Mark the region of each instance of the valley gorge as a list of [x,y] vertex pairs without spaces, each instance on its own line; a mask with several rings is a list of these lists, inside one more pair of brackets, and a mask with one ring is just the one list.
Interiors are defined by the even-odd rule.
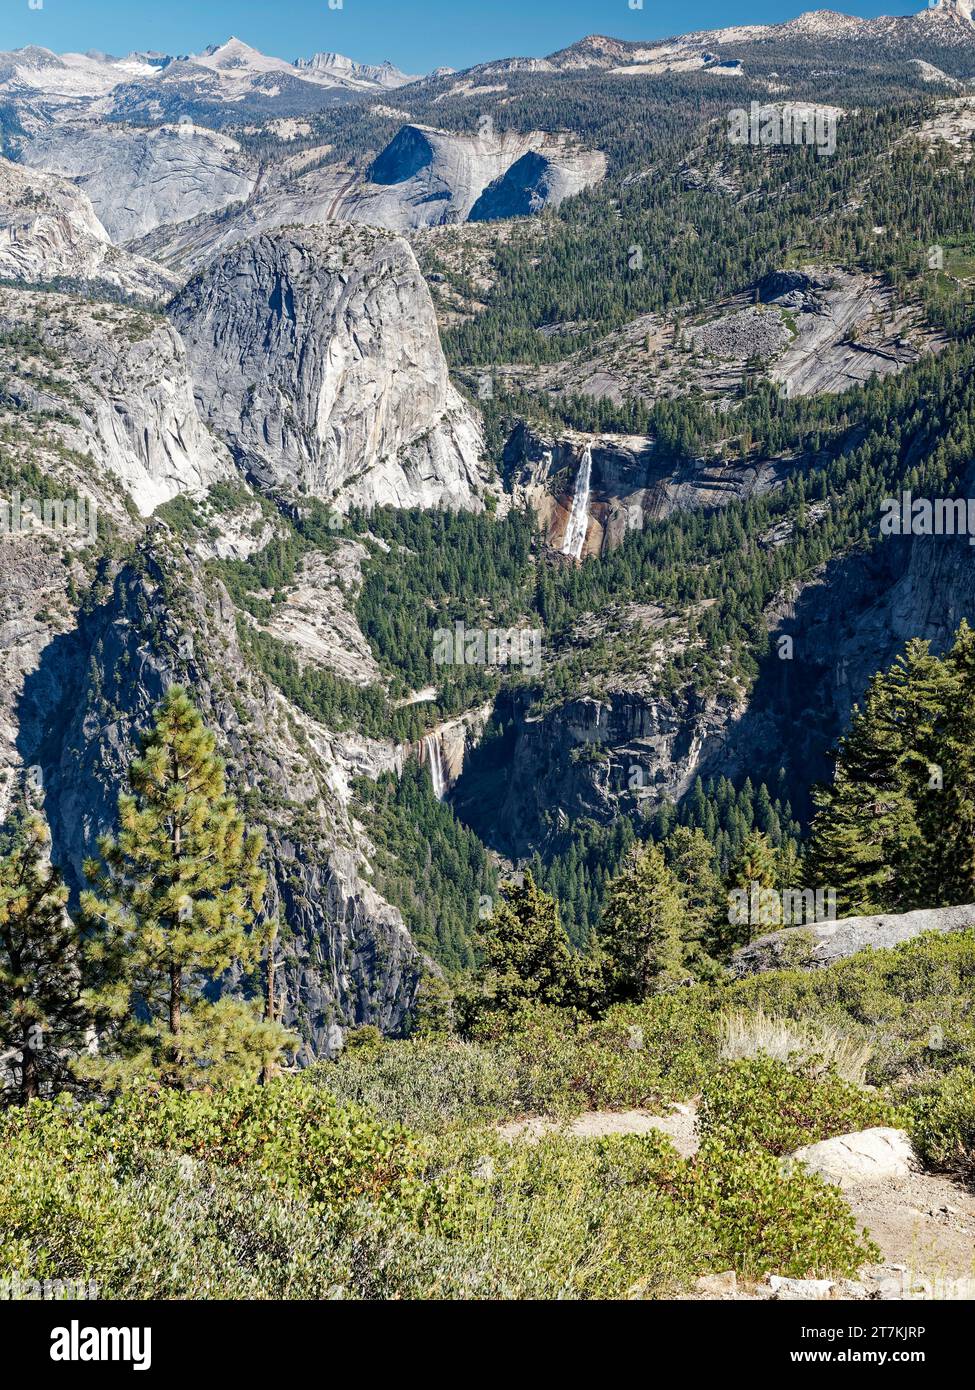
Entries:
[[0,1201],[0,1279],[98,1278],[106,1299],[154,1301],[624,1299],[729,1302],[970,1298],[975,1271],[975,1023],[975,763],[975,20],[966,0],[936,0],[917,13],[866,18],[822,11],[666,36],[666,18],[640,11],[552,51],[445,66],[396,53],[332,51],[342,14],[327,14],[298,57],[218,34],[196,53],[137,46],[121,55],[32,42],[0,51],[0,1137],[15,1174]]

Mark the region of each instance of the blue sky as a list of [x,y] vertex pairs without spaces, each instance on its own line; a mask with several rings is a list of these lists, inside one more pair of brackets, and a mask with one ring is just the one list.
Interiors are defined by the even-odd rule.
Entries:
[[[72,0],[42,0],[42,8],[31,9],[27,0],[3,0],[0,22],[0,51],[34,43],[58,52],[96,50],[120,54],[137,49],[156,49],[171,53],[193,52],[233,34],[267,53],[290,59],[330,49],[368,63],[389,59],[406,71],[423,72],[440,65],[462,67],[497,56],[544,55],[593,31],[627,39],[653,38],[728,24],[779,22],[830,0],[689,0],[681,5],[661,5],[658,0],[643,0],[643,9],[630,9],[630,0],[342,0],[342,8],[330,9],[327,0]],[[923,7],[924,0],[848,0],[835,0],[835,7],[850,15],[905,14]]]

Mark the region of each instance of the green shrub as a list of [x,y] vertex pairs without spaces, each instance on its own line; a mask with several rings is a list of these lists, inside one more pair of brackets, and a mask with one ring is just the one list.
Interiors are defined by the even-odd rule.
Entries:
[[664,1136],[614,1136],[591,1144],[551,1134],[535,1144],[506,1145],[482,1135],[465,1141],[466,1161],[455,1152],[444,1160],[470,1169],[473,1156],[482,1149],[475,1171],[485,1173],[474,1200],[459,1200],[452,1213],[452,1231],[463,1248],[480,1251],[484,1264],[494,1268],[504,1288],[523,1291],[502,1296],[562,1298],[639,1298],[671,1295],[686,1288],[706,1259],[694,1213],[666,1190],[666,1179],[683,1163]]
[[354,1102],[389,1120],[420,1130],[437,1131],[456,1123],[496,1123],[518,1113],[519,1103],[515,1076],[505,1057],[494,1050],[452,1038],[429,1038],[386,1043],[379,1052],[344,1053],[335,1063],[320,1063],[308,1072],[310,1084],[328,1091],[341,1102]]
[[273,1194],[298,1195],[310,1205],[334,1208],[362,1196],[410,1208],[426,1196],[422,1179],[425,1155],[414,1137],[397,1126],[384,1125],[355,1108],[343,1105],[305,1083],[304,1079],[281,1078],[264,1087],[239,1087],[219,1094],[167,1092],[126,1096],[110,1106],[39,1102],[0,1115],[0,1141],[14,1170],[19,1165],[98,1167],[108,1165],[118,1178],[143,1171],[159,1151],[231,1169],[246,1169]]
[[975,1176],[975,1068],[959,1068],[916,1092],[907,1102],[908,1124],[918,1154],[929,1167],[946,1171],[955,1171],[967,1177]]
[[771,1272],[791,1277],[853,1276],[865,1261],[879,1259],[879,1252],[867,1235],[858,1231],[856,1221],[837,1189],[797,1164],[788,1171],[768,1149],[728,1139],[724,1135],[711,1137],[688,1164],[686,1177],[676,1190],[699,1221],[713,1269],[732,1267],[746,1276],[755,1277]]
[[375,1053],[383,1047],[384,1043],[383,1035],[375,1025],[367,1024],[347,1031],[344,1038],[343,1047],[344,1052],[358,1052]]
[[783,970],[765,973],[734,984],[727,994],[729,1004],[753,1010],[756,1006],[816,1026],[834,1027],[851,1038],[870,1043],[873,1053],[867,1069],[867,1080],[882,1086],[908,1073],[922,1074],[932,1068],[945,1072],[960,1065],[975,1066],[975,1012],[971,1003],[975,990],[975,930],[952,933],[929,933],[890,949],[862,951],[825,969],[807,972]]
[[110,1165],[89,1160],[75,1161],[63,1151],[47,1152],[41,1135],[40,1144],[4,1142],[5,1171],[0,1190],[0,1276],[18,1275],[23,1279],[88,1279],[97,1271],[116,1268],[117,1253],[134,1245],[143,1212],[133,1192],[121,1191]]
[[757,1145],[774,1155],[788,1154],[802,1146],[836,1135],[895,1122],[897,1113],[883,1097],[865,1091],[830,1070],[813,1074],[803,1069],[796,1070],[775,1059],[762,1055],[721,1065],[703,1087],[697,1122],[703,1139],[715,1138],[728,1145]]

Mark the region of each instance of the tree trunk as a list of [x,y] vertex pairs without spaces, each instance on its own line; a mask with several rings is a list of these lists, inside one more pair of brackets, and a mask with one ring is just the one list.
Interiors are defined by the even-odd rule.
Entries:
[[[265,1019],[272,1024],[275,1020],[276,1003],[275,998],[275,972],[276,968],[275,953],[276,932],[272,931],[268,944],[267,985],[265,1004]],[[262,1068],[260,1078],[260,1084],[267,1085],[273,1074],[273,1064],[267,1061]]]
[[21,1079],[21,1102],[25,1103],[39,1097],[39,1071],[36,1051],[32,1045],[33,1039],[29,1032],[25,1030],[22,1054]]
[[180,966],[173,964],[170,969],[169,1029],[171,1034],[170,1053],[174,1071],[172,1084],[177,1086],[181,1085],[179,1073],[183,1060],[181,1045],[181,1006],[182,970]]

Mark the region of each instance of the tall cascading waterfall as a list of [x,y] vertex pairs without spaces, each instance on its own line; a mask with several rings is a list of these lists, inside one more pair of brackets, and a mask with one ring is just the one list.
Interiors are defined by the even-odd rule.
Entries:
[[588,445],[583,454],[576,480],[571,510],[563,541],[562,553],[571,556],[575,559],[581,559],[588,529],[589,517],[588,513],[591,484],[592,449]]
[[439,737],[433,733],[424,737],[423,744],[426,760],[430,773],[433,792],[438,800],[443,800],[446,790],[447,779],[445,775],[442,750]]

